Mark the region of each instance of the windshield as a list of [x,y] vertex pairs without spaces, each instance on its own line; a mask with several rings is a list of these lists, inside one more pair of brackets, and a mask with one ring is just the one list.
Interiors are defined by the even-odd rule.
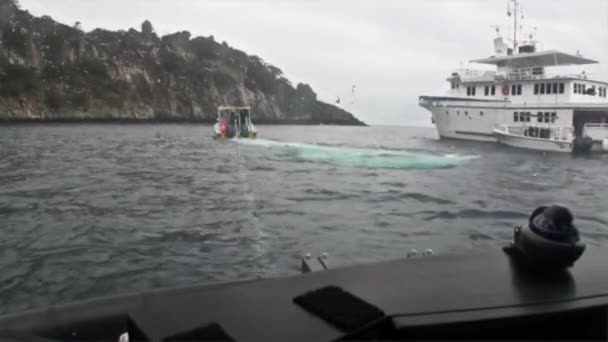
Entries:
[[582,240],[589,246],[604,248],[608,242],[608,204],[601,186],[607,183],[608,119],[608,48],[608,4],[604,1],[355,1],[70,1],[0,0],[0,313],[7,314],[88,299],[173,287],[300,274],[300,257],[327,254],[333,268],[400,259],[473,254],[499,249],[513,240],[513,227],[527,224],[533,209],[557,203],[571,209]]

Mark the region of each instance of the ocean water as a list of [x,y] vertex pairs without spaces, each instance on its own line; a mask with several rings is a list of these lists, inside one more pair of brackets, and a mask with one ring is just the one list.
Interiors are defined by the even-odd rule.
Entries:
[[560,203],[570,207],[587,244],[608,246],[608,199],[603,188],[608,182],[608,155],[581,157],[516,150],[494,144],[438,140],[434,128],[301,126],[259,126],[260,139],[222,142],[212,139],[210,125],[97,125],[79,124],[75,125],[0,125],[0,312],[11,312],[89,298],[160,288],[249,278],[281,276],[298,273],[300,255],[328,253],[333,267],[405,257],[410,249],[431,249],[437,254],[477,253],[485,249],[499,248],[509,242],[514,225],[525,223],[531,210],[540,205]]

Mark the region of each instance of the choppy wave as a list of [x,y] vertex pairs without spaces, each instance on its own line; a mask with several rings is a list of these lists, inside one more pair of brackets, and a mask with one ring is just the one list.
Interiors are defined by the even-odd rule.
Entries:
[[243,139],[236,142],[244,145],[268,148],[274,149],[281,153],[280,156],[295,160],[301,160],[329,164],[337,166],[376,169],[437,169],[454,167],[478,157],[471,155],[447,154],[443,155],[434,154],[416,153],[384,149],[371,149],[340,147],[292,142],[286,142],[260,139],[254,140]]

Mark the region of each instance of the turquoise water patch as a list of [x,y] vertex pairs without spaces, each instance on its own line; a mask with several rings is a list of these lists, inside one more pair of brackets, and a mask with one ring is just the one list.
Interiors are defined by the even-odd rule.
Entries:
[[433,169],[454,167],[473,159],[478,156],[451,154],[440,155],[381,149],[371,149],[340,147],[292,142],[287,142],[259,139],[254,140],[244,139],[237,142],[242,145],[270,148],[280,152],[281,156],[290,159],[330,164],[336,166],[366,168],[371,169]]

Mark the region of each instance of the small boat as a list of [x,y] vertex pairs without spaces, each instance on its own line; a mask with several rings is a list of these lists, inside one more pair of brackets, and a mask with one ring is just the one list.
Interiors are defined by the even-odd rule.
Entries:
[[498,143],[513,147],[535,150],[553,152],[573,152],[574,132],[573,127],[567,126],[546,126],[524,125],[502,125],[497,129],[492,129]]
[[585,123],[583,127],[582,137],[588,145],[589,150],[593,152],[608,152],[608,124],[603,122],[601,123]]
[[253,124],[251,118],[251,108],[248,106],[220,106],[218,109],[218,114],[217,121],[214,125],[214,130],[215,138],[225,139],[226,138],[248,138],[255,139],[257,136],[257,130]]

